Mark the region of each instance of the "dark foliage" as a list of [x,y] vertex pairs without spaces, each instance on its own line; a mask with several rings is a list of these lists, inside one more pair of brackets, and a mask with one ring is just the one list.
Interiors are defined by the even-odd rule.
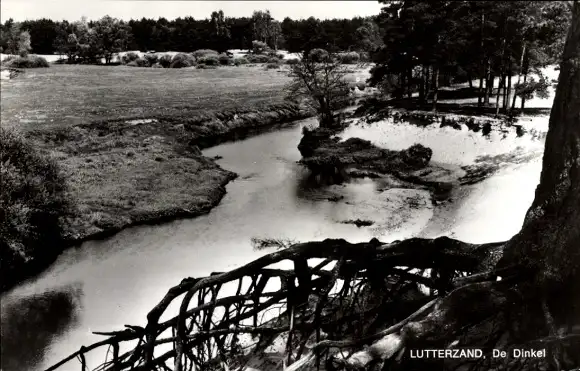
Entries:
[[169,67],[172,68],[182,68],[191,67],[196,65],[196,61],[194,57],[190,54],[182,53],[177,53],[172,59],[171,63]]
[[47,259],[57,254],[61,247],[62,235],[62,220],[68,213],[70,206],[67,200],[65,182],[55,162],[48,157],[40,154],[22,138],[6,129],[0,128],[0,259],[2,263],[1,275],[3,289],[16,279],[14,275],[23,276],[27,264],[34,264],[35,260]]
[[[154,51],[158,52],[173,51],[191,52],[202,49],[215,49],[218,44],[220,49],[215,54],[230,49],[252,49],[252,42],[256,39],[255,20],[247,17],[237,18],[226,17],[222,12],[213,12],[208,19],[195,19],[190,16],[169,20],[162,18],[156,20],[144,18],[121,22],[122,30],[128,31],[126,50]],[[368,18],[339,19],[321,20],[311,17],[307,19],[295,20],[288,18],[275,23],[278,27],[276,37],[268,41],[269,47],[285,49],[295,52],[317,48],[344,50],[366,50],[373,41],[372,32],[377,27],[369,27],[374,21]],[[53,54],[57,53],[68,54],[72,46],[68,37],[75,32],[76,26],[74,22],[41,19],[22,22],[21,29],[31,32],[32,52],[39,54]],[[14,21],[10,18],[2,26],[3,36],[10,28]],[[7,41],[4,37],[0,39],[0,47],[6,49]],[[96,24],[94,20],[87,24]]]

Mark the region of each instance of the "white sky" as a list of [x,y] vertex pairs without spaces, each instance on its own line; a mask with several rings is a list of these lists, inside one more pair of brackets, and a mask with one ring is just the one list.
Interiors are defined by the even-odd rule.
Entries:
[[251,16],[253,10],[264,10],[269,9],[274,18],[281,21],[287,16],[293,19],[307,18],[311,16],[322,19],[331,18],[351,18],[357,16],[366,16],[375,15],[380,12],[381,4],[376,1],[180,1],[158,0],[151,1],[103,0],[0,0],[0,18],[2,22],[10,18],[19,21],[30,19],[48,18],[54,20],[64,20],[75,21],[85,16],[90,20],[99,18],[106,15],[127,20],[132,19],[139,19],[143,17],[156,19],[162,17],[173,19],[180,17],[191,16],[197,19],[209,18],[212,11],[222,9],[226,16],[233,17]]

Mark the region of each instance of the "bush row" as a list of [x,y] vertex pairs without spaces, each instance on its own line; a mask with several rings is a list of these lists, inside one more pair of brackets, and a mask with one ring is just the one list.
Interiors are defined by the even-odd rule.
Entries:
[[[250,54],[244,57],[234,58],[224,53],[220,54],[213,50],[204,49],[189,53],[178,53],[173,56],[166,54],[159,55],[151,53],[140,56],[137,53],[131,52],[124,54],[121,58],[121,63],[128,66],[137,67],[172,68],[197,67],[201,68],[233,65],[238,66],[248,64],[266,64],[272,66],[278,66],[284,62],[282,53],[278,55]],[[291,59],[286,61],[288,64],[297,63],[299,59]]]
[[[199,68],[210,67],[251,64],[266,64],[268,68],[277,68],[281,63],[292,64],[297,64],[299,59],[295,58],[284,60],[284,56],[281,54],[270,53],[266,54],[249,54],[244,57],[234,58],[224,53],[220,54],[213,50],[203,49],[190,53],[178,53],[173,56],[166,54],[161,55],[157,54],[145,54],[141,57],[137,53],[131,52],[122,56],[121,60],[123,64],[135,67],[174,68],[178,68],[204,66]],[[364,53],[352,51],[336,54],[343,64],[354,64],[368,61],[369,57]],[[314,53],[319,50],[313,50]],[[320,50],[321,53],[326,51]]]
[[49,67],[49,63],[45,58],[35,55],[29,55],[25,57],[19,56],[9,56],[2,60],[2,66],[10,68],[44,68]]
[[161,55],[152,53],[141,56],[133,52],[127,53],[121,57],[121,63],[128,66],[137,67],[172,68],[180,68],[200,66],[236,65],[243,64],[243,62],[238,62],[226,54],[219,54],[215,51],[211,50],[198,50],[190,54],[188,53],[178,53],[173,56],[166,54]]

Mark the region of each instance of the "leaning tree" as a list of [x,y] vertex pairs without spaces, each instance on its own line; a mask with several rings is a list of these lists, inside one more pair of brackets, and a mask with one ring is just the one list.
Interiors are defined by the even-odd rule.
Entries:
[[[534,202],[528,211],[521,231],[509,241],[476,245],[442,237],[434,239],[410,239],[386,244],[374,239],[367,243],[352,244],[340,239],[301,243],[267,255],[234,270],[201,278],[188,278],[169,290],[165,297],[148,313],[146,327],[127,326],[126,330],[100,334],[107,337],[102,341],[81,349],[48,370],[52,370],[75,358],[80,358],[82,369],[86,369],[86,353],[103,346],[111,348],[112,356],[101,365],[100,370],[207,370],[240,369],[268,351],[270,344],[282,339],[283,364],[287,371],[324,367],[328,370],[396,369],[413,370],[435,369],[569,370],[580,366],[580,222],[580,3],[576,0],[573,7],[573,19],[565,46],[558,85],[549,123],[541,176]],[[462,348],[479,347],[488,354],[493,349],[546,348],[546,359],[476,358],[433,360],[417,360],[410,357],[411,350],[430,348]],[[272,265],[282,261],[293,262],[292,269],[283,269]],[[167,316],[169,306],[178,300],[178,314]],[[121,352],[121,345],[131,344],[128,350]],[[311,265],[313,257],[322,260]],[[270,287],[274,280],[280,287]]]

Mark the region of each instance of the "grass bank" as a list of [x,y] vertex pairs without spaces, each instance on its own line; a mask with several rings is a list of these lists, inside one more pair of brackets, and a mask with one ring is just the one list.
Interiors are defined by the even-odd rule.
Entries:
[[76,200],[77,215],[68,222],[68,239],[73,242],[109,235],[129,226],[148,223],[157,223],[181,217],[191,217],[206,213],[218,203],[225,193],[225,185],[236,177],[234,173],[222,169],[211,159],[204,157],[199,148],[204,148],[228,139],[240,138],[274,124],[306,117],[311,113],[291,104],[278,104],[256,109],[248,108],[194,116],[123,120],[106,120],[76,125],[72,127],[32,130],[28,132],[29,137],[51,149],[68,180],[72,199]]

